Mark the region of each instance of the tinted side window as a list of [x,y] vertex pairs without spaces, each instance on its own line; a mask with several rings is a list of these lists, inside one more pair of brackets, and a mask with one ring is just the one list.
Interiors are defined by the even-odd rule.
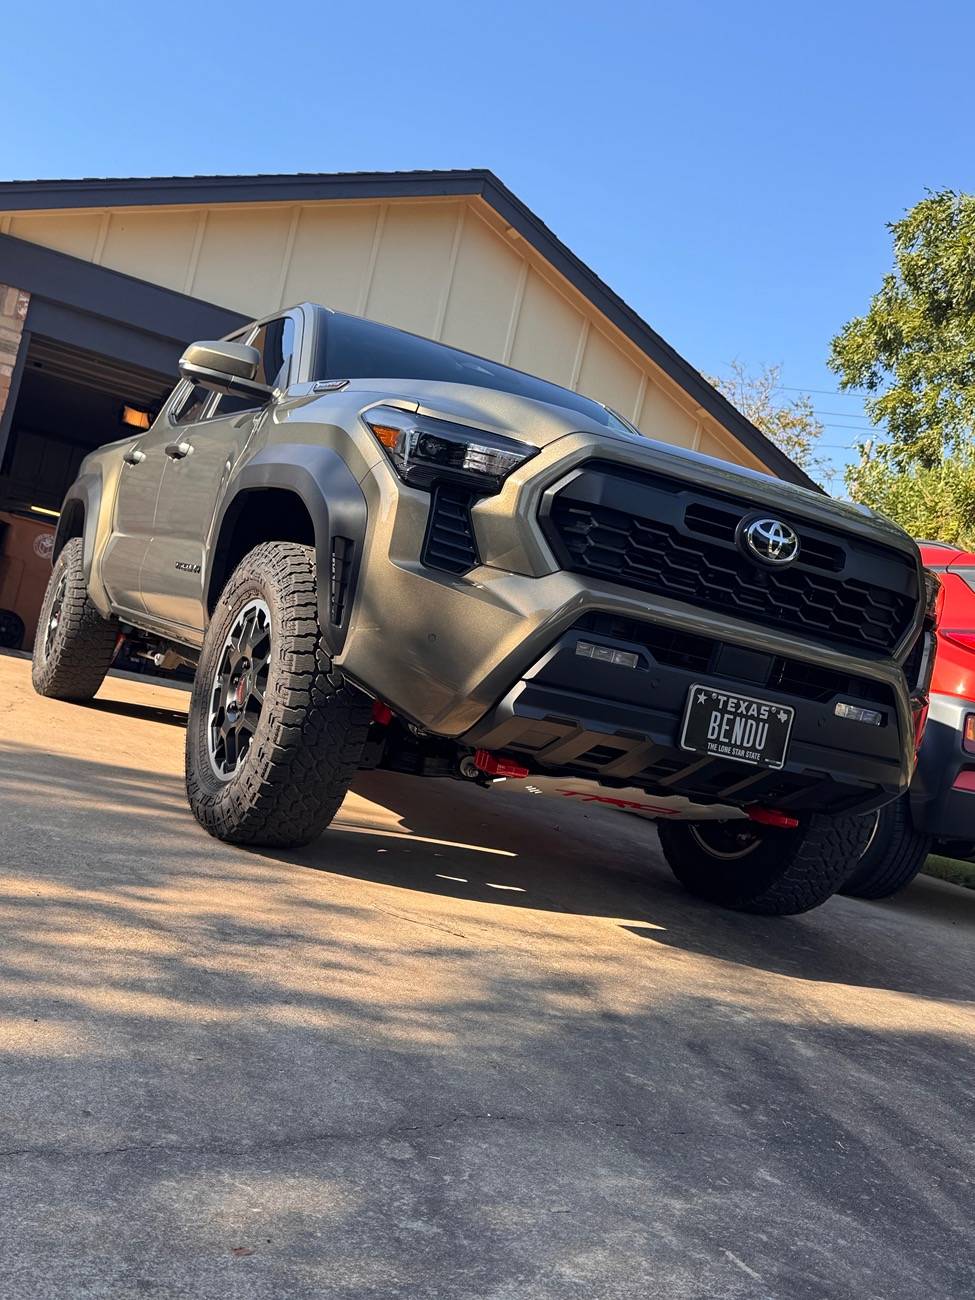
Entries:
[[211,391],[200,385],[195,385],[187,391],[172,412],[170,418],[174,424],[183,424],[192,423],[200,420],[207,401],[211,395]]
[[[289,317],[280,317],[262,326],[249,343],[261,353],[261,361],[255,379],[274,388],[287,386],[290,379],[290,370],[295,338],[294,321]],[[214,413],[218,416],[224,416],[255,408],[261,404],[254,398],[236,395],[225,395],[220,398]]]
[[272,387],[284,387],[288,385],[291,360],[294,350],[295,332],[293,320],[289,317],[282,317],[271,321],[262,327],[251,344],[262,353],[262,365],[258,371],[258,380]]

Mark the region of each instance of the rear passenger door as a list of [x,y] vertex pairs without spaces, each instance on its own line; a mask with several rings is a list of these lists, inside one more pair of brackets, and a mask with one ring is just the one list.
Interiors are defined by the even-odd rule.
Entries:
[[[213,394],[199,421],[175,429],[154,514],[152,539],[144,560],[141,585],[145,607],[153,617],[188,630],[192,641],[198,641],[205,625],[205,553],[215,509],[238,460],[256,428],[267,418],[273,399],[263,404],[251,397]],[[257,348],[263,359],[257,378],[280,392],[290,383],[296,336],[296,319],[289,314],[265,323],[238,340]]]
[[116,495],[112,531],[101,559],[101,576],[116,612],[144,613],[141,591],[141,576],[144,558],[150,545],[156,504],[167,463],[165,448],[172,438],[174,428],[192,423],[201,417],[212,396],[210,391],[183,381],[150,428],[140,435],[135,435],[121,453],[122,463]]

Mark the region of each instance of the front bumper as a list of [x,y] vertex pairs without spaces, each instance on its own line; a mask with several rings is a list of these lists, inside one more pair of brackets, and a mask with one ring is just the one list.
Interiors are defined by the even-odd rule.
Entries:
[[[900,793],[906,782],[894,694],[876,683],[848,678],[849,690],[834,690],[831,675],[810,665],[787,664],[779,657],[729,644],[599,614],[585,618],[563,635],[464,739],[473,747],[511,754],[539,775],[555,771],[608,786],[679,795],[698,803],[737,806],[756,803],[794,812],[868,811]],[[771,769],[683,750],[679,741],[688,693],[697,684],[736,691],[796,709],[785,767]],[[834,707],[838,698],[876,710],[884,718],[881,727],[836,717]],[[578,642],[614,648],[638,657],[636,667],[624,667],[577,652]]]
[[[573,771],[609,785],[632,785],[636,774],[645,789],[692,794],[703,801],[761,802],[796,808],[870,809],[906,789],[913,767],[913,733],[905,674],[887,658],[866,659],[672,598],[639,592],[600,578],[560,571],[537,522],[541,492],[565,469],[565,458],[543,454],[499,495],[478,504],[473,513],[481,564],[458,577],[421,565],[430,497],[400,484],[384,464],[376,466],[360,481],[368,503],[369,524],[346,645],[336,661],[346,674],[422,730],[475,746],[531,754],[528,765],[538,771]],[[793,706],[797,716],[787,766],[775,773],[717,759],[704,762],[678,748],[678,734],[688,687],[713,680],[717,686]],[[613,616],[658,632],[706,640],[711,649],[691,670],[660,658],[644,644],[640,670],[625,670],[574,655],[583,622],[596,615]],[[837,720],[833,711],[836,696],[883,712],[882,727]],[[826,673],[842,685],[810,695],[801,679]],[[775,677],[770,661],[789,665],[789,685]],[[572,438],[576,455],[592,454],[591,441]],[[583,757],[601,746],[610,752],[605,763]],[[738,660],[718,657],[722,647],[745,652]]]
[[932,694],[927,724],[910,793],[912,819],[917,829],[940,838],[975,841],[975,789],[955,788],[959,779],[975,786],[975,755],[967,754],[962,746],[966,715],[975,712],[975,701],[955,696]]

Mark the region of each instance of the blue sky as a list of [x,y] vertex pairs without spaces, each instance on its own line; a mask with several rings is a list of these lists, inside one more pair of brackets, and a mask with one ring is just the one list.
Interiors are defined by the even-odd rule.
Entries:
[[858,398],[839,394],[825,363],[830,338],[848,317],[862,311],[891,259],[886,223],[920,198],[925,187],[974,188],[975,8],[959,0],[781,3],[599,3],[493,0],[489,3],[341,4],[301,0],[202,5],[38,2],[7,7],[4,17],[4,128],[0,136],[0,176],[8,178],[485,166],[494,171],[623,297],[698,367],[714,374],[736,356],[750,366],[781,362],[784,386],[812,390],[838,464],[864,424]]

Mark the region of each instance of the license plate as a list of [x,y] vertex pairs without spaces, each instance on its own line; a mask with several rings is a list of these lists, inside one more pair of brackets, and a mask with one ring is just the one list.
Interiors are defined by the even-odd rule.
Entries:
[[781,768],[785,763],[795,710],[790,707],[697,684],[691,687],[686,705],[680,744],[686,750],[758,766]]

